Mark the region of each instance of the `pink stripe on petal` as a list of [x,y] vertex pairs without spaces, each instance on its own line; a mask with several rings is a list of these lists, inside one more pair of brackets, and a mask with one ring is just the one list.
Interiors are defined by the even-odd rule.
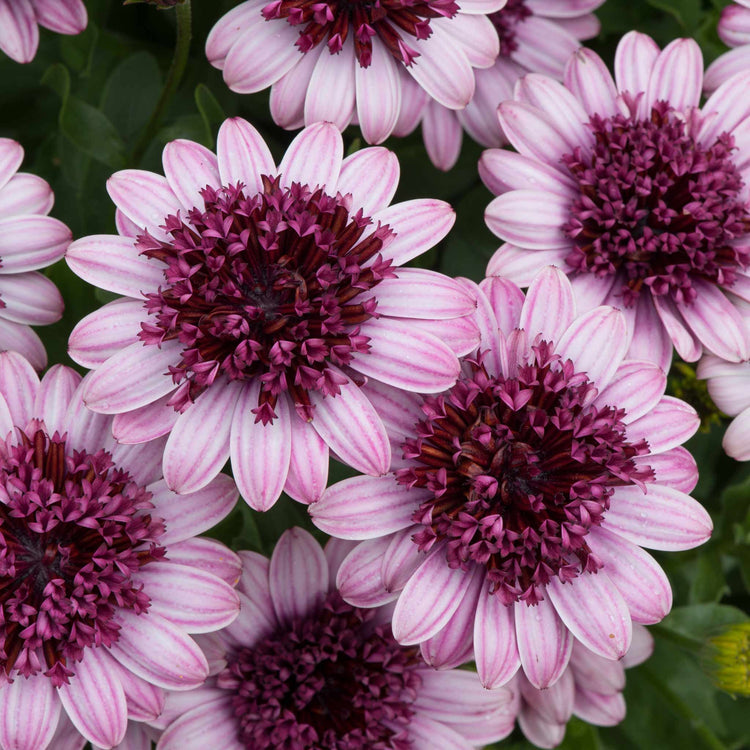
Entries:
[[376,539],[365,541],[355,547],[344,559],[337,573],[335,584],[344,599],[353,606],[370,608],[380,606],[397,598],[398,594],[389,592],[384,588],[380,572],[382,557],[390,542],[389,537],[381,537]]
[[591,724],[598,726],[614,726],[618,724],[625,718],[626,712],[625,697],[620,693],[605,695],[587,690],[581,687],[577,687],[575,696],[574,709],[576,716]]
[[15,430],[15,426],[6,401],[4,397],[0,393],[0,440],[3,440],[10,436]]
[[626,602],[604,572],[600,570],[595,574],[583,573],[568,583],[563,583],[555,576],[545,588],[560,618],[577,639],[592,651],[603,657],[615,660],[621,658],[629,648],[632,634],[632,621]]
[[613,79],[607,67],[599,56],[591,50],[583,48],[572,55],[565,69],[565,84],[581,103],[588,115],[598,114],[604,117],[616,116],[619,112],[617,101],[618,92]]
[[[324,53],[319,56],[311,77],[304,105],[304,122],[309,124],[326,121],[335,125],[337,129],[344,130],[351,121],[355,105],[355,69],[358,65],[355,60],[354,51],[354,44],[351,39],[347,39],[339,53],[334,55]],[[333,91],[337,92],[335,96],[330,95]]]
[[165,521],[166,531],[159,541],[164,544],[179,542],[208,530],[226,517],[236,504],[238,494],[234,481],[224,474],[220,474],[206,487],[199,491],[182,495],[178,495],[167,488],[164,479],[148,486],[155,509],[154,513]]
[[321,122],[306,128],[297,135],[288,148],[278,168],[282,186],[287,187],[296,182],[309,185],[312,190],[317,186],[333,191],[337,184],[342,165],[343,155],[343,141],[340,133],[333,124]]
[[62,297],[56,286],[51,280],[36,271],[5,276],[0,275],[0,299],[5,303],[0,313],[4,318],[21,324],[40,325],[48,325],[56,322],[62,317],[64,306]]
[[115,209],[115,224],[118,234],[122,236],[134,238],[143,233],[144,230],[128,218],[125,215],[120,209]]
[[237,740],[238,722],[229,699],[226,698],[198,706],[178,717],[167,729],[159,740],[159,750],[206,750],[206,748],[216,748],[222,750],[246,750],[246,746]]
[[389,469],[391,454],[388,437],[382,422],[367,398],[355,384],[349,381],[339,386],[340,392],[335,396],[322,396],[317,392],[311,392],[311,402],[315,409],[312,425],[320,436],[342,461],[365,474],[376,475],[385,474]]
[[441,27],[462,50],[473,68],[483,69],[490,68],[497,60],[500,50],[498,35],[492,21],[483,14],[468,14],[461,11],[447,22],[438,21]]
[[703,83],[703,61],[701,49],[693,39],[677,39],[670,43],[659,55],[654,63],[650,76],[644,104],[648,112],[657,101],[666,101],[678,111],[699,106]]
[[388,591],[401,591],[411,576],[420,566],[426,557],[425,553],[419,552],[417,545],[413,541],[412,536],[420,527],[411,526],[406,529],[395,533],[390,538],[390,543],[383,557],[381,571],[384,585]]
[[604,562],[604,570],[609,579],[622,596],[634,621],[646,624],[652,624],[661,621],[670,611],[672,604],[672,591],[668,580],[664,572],[652,556],[639,547],[605,528],[592,528],[588,536],[587,540],[594,554]]
[[176,340],[164,342],[161,346],[146,346],[139,341],[128,346],[111,357],[87,378],[82,395],[85,403],[91,409],[100,413],[113,414],[131,410],[148,404],[174,390],[175,386],[167,372],[168,366],[178,363],[182,345]]
[[62,258],[72,239],[72,234],[66,225],[54,218],[46,216],[24,215],[0,219],[0,256],[2,260],[0,274],[15,274],[39,269],[47,266]]
[[16,677],[12,683],[6,682],[0,689],[0,742],[3,748],[11,748],[15,750],[43,750],[49,746],[60,718],[61,704],[56,691],[47,677],[41,674],[26,678]]
[[[504,318],[513,307],[516,300],[513,292],[514,286],[509,282],[497,279],[485,279],[480,287],[467,279],[460,279],[461,284],[476,298],[476,310],[472,318],[478,327],[480,339],[477,343],[478,350],[484,353],[484,364],[490,374],[495,375],[503,373],[507,368],[504,343],[501,336],[502,331],[497,316],[497,312]],[[493,301],[505,305],[496,312],[493,308]],[[507,286],[509,293],[503,296]]]
[[532,710],[545,720],[553,724],[566,723],[572,716],[575,687],[575,683],[571,670],[567,669],[558,681],[543,690],[538,690],[525,680],[519,680],[521,694],[528,708]]
[[260,380],[255,380],[245,385],[237,402],[232,419],[230,442],[230,454],[233,473],[243,499],[255,510],[264,511],[272,507],[281,494],[288,477],[292,446],[292,431],[291,422],[299,417],[290,411],[288,399],[278,398],[275,408],[277,418],[269,424],[263,424],[252,411],[259,406]]
[[329,54],[325,45],[319,45],[300,57],[299,62],[272,85],[269,100],[270,111],[275,123],[281,127],[290,130],[302,128],[304,124],[304,102],[309,86],[313,70],[321,53]]
[[35,397],[32,413],[40,416],[44,420],[48,433],[52,434],[56,431],[65,432],[64,419],[69,405],[75,392],[81,381],[81,376],[71,368],[61,365],[54,365],[45,373]]
[[[626,682],[625,671],[622,660],[613,661],[597,655],[592,652],[579,642],[575,642],[571,657],[570,668],[577,684],[585,685],[587,689],[602,693],[611,694],[624,689]],[[633,637],[629,651],[631,651],[636,629],[643,626],[633,625]]]
[[421,319],[401,320],[416,330],[420,330],[438,338],[457,356],[464,356],[474,351],[480,343],[480,333],[477,327],[476,315],[444,320],[431,320]]
[[112,669],[110,664],[111,658],[105,649],[88,649],[85,653],[83,660],[75,664],[75,674],[67,685],[62,685],[57,691],[63,707],[70,719],[82,735],[95,745],[113,747],[122,741],[127,727],[128,715],[125,694],[116,670]]
[[562,231],[562,227],[569,218],[570,210],[570,200],[541,190],[515,190],[496,197],[488,206],[485,212],[485,221],[492,232],[502,239],[530,250],[545,250],[568,247],[571,242]]
[[163,712],[165,701],[165,695],[163,690],[138,677],[124,667],[114,659],[108,656],[106,660],[106,669],[115,673],[124,691],[128,715],[128,719],[139,721],[153,721]]
[[230,433],[233,413],[244,386],[238,381],[226,381],[219,379],[208,387],[185,412],[180,415],[170,433],[164,452],[164,478],[170,488],[179,493],[194,492],[204,487],[220,472],[230,455]]
[[290,459],[289,470],[284,488],[284,492],[297,501],[307,504],[319,500],[326,487],[328,478],[329,456],[329,448],[325,441],[320,437],[311,424],[297,418],[290,417],[291,431],[291,443],[293,447]]
[[700,420],[695,410],[687,403],[669,396],[664,396],[648,413],[628,425],[626,429],[627,439],[631,442],[636,442],[644,438],[648,443],[650,453],[655,454],[663,452],[680,445],[690,438],[697,430],[700,424]]
[[524,329],[530,338],[534,338],[537,334],[541,334],[544,340],[555,342],[561,341],[564,333],[573,322],[576,315],[576,306],[571,285],[564,273],[554,266],[548,266],[539,272],[527,291],[525,301],[521,310],[518,327]]
[[0,189],[2,189],[13,177],[22,164],[24,156],[24,150],[21,144],[9,138],[0,138]]
[[491,594],[486,587],[479,598],[474,625],[474,646],[476,667],[481,681],[485,688],[492,690],[506,684],[517,671],[521,664],[516,638],[514,612],[514,608],[504,605],[498,596]]
[[316,540],[308,532],[296,527],[284,532],[277,543],[271,558],[269,570],[269,585],[273,606],[280,623],[289,623],[296,618],[309,617],[321,605],[328,590],[328,564],[322,549]]
[[0,350],[15,350],[25,356],[36,370],[41,370],[47,365],[47,357],[45,348],[39,337],[29,326],[5,320],[0,317]]
[[242,183],[250,196],[262,190],[261,174],[276,175],[276,166],[269,149],[259,132],[248,122],[240,118],[231,118],[224,121],[217,136],[218,167],[222,184],[227,185]]
[[650,466],[655,473],[656,483],[664,485],[688,494],[694,489],[698,481],[698,471],[696,461],[686,449],[680,446],[656,455],[647,455],[636,459],[636,463],[640,466]]
[[489,149],[481,155],[478,168],[480,176],[490,191],[497,195],[513,190],[522,189],[541,190],[555,194],[572,202],[575,195],[575,184],[570,177],[545,163],[533,160],[521,154],[501,149]]
[[[20,173],[14,175],[4,187],[0,188],[0,218],[21,214],[30,214],[45,215],[49,213],[54,202],[54,196],[49,184],[43,179],[33,174]],[[0,181],[2,178],[2,164],[0,164]]]
[[704,76],[704,88],[706,92],[711,92],[715,90],[728,79],[736,74],[746,72],[750,61],[750,46],[744,44],[743,46],[729,51],[719,56],[707,69]]
[[249,1],[241,3],[222,16],[211,29],[206,40],[205,51],[206,55],[211,65],[222,70],[228,52],[241,35],[246,24],[252,22],[253,18],[259,16],[262,3]]
[[21,63],[30,62],[35,56],[39,41],[39,34],[33,4],[28,0],[0,0],[0,44],[0,49],[16,62]]
[[376,36],[372,41],[372,63],[367,69],[355,64],[355,83],[357,116],[364,139],[369,143],[375,144],[382,143],[392,132],[397,122],[402,100],[402,90],[397,63]]
[[309,505],[309,512],[316,526],[330,535],[346,539],[370,539],[397,531],[412,525],[411,517],[428,493],[420,490],[413,490],[397,483],[392,476],[382,477],[358,476],[343,480],[328,488],[319,501]]
[[153,291],[164,283],[164,273],[165,265],[140,255],[132,238],[113,235],[92,235],[76,241],[69,246],[66,253],[66,262],[73,272],[86,281],[109,291],[125,295],[143,302],[143,293]]
[[513,605],[516,635],[521,664],[527,679],[539,690],[555,683],[566,669],[570,658],[573,643],[573,639],[568,629],[562,622],[549,598],[545,598],[533,607],[523,602],[517,602]]
[[738,125],[744,125],[750,113],[750,71],[733,77],[722,84],[709,98],[701,109],[702,123],[697,138],[700,143],[710,148],[721,133],[731,133]]
[[33,0],[37,21],[42,26],[61,34],[72,35],[80,33],[85,29],[88,21],[86,7],[81,0]]
[[[145,485],[159,480],[162,476],[162,469],[160,456],[166,441],[163,437],[149,444],[133,445],[123,445],[115,442],[110,449],[114,463],[129,471],[135,481]],[[110,435],[107,440],[112,440]]]
[[663,297],[654,297],[653,302],[655,309],[677,352],[684,360],[691,362],[695,361],[702,355],[702,346],[698,339],[687,326],[683,316],[670,299]]
[[193,567],[217,577],[226,583],[235,586],[239,580],[242,568],[240,558],[224,545],[214,539],[198,537],[189,539],[169,545],[168,560],[174,564]]
[[[344,159],[336,188],[344,195],[348,193],[352,195],[352,205],[354,209],[361,208],[365,216],[389,206],[399,182],[400,170],[398,159],[394,153],[383,147],[373,147],[360,150]],[[388,279],[384,279],[377,287],[378,296]]]
[[415,425],[424,415],[420,407],[421,397],[416,394],[411,394],[375,381],[370,381],[363,387],[363,391],[380,416],[390,437],[397,442],[401,442],[403,438],[412,433]]
[[3,395],[9,409],[13,424],[24,428],[32,417],[40,417],[41,415],[34,412],[34,404],[40,388],[40,380],[30,363],[19,353],[12,351],[2,351],[0,355],[0,391]]
[[202,633],[211,632],[225,627],[235,619],[239,612],[239,602],[236,594],[231,586],[212,574],[193,567],[162,561],[157,565],[147,566],[140,570],[135,578],[144,584],[144,589],[151,601],[150,613],[157,613],[173,624],[190,633]]
[[323,547],[329,570],[329,588],[335,588],[337,572],[344,560],[358,545],[356,541],[329,538]]
[[422,136],[430,160],[439,170],[448,171],[455,165],[461,150],[463,130],[455,112],[446,108],[434,101],[429,101],[425,108],[422,121]]
[[518,716],[518,724],[525,737],[533,744],[542,748],[553,748],[562,743],[566,732],[566,724],[560,724],[552,723],[548,721],[535,711],[526,706],[523,706]]
[[235,620],[222,630],[221,639],[220,661],[224,663],[221,668],[226,664],[225,653],[227,645],[251,648],[261,639],[277,630],[279,626],[269,598],[269,607],[266,611],[255,606],[255,602],[242,591],[237,591],[240,604],[240,614]]
[[110,449],[114,446],[114,440],[111,435],[111,420],[109,416],[97,413],[88,408],[83,402],[82,397],[87,382],[91,377],[91,373],[88,373],[72,396],[66,412],[63,417],[63,424],[68,434],[69,445],[75,445],[77,449],[85,449],[90,452],[95,452],[103,448]]
[[[641,295],[635,309],[635,316],[629,324],[629,330],[633,330],[633,335],[628,352],[628,359],[643,359],[655,362],[665,372],[669,370],[673,354],[673,341],[662,323],[652,300],[645,295]],[[691,336],[691,341],[695,341]]]
[[176,214],[180,211],[184,212],[182,205],[170,187],[166,178],[144,170],[131,169],[117,172],[108,179],[106,187],[111,199],[124,214],[139,226],[147,230],[156,238],[162,240],[171,238],[160,228],[164,223],[167,216]]
[[711,534],[713,526],[710,516],[700,504],[688,495],[677,490],[656,485],[648,485],[648,493],[644,494],[638,487],[617,487],[604,520],[604,527],[634,544],[655,550],[675,551],[691,549],[707,541]]
[[372,215],[373,226],[377,226],[378,222],[389,225],[395,234],[384,246],[382,252],[383,259],[391,259],[396,267],[402,265],[433,247],[447,235],[455,222],[455,213],[452,207],[444,201],[433,199],[415,199],[394,204]]
[[625,360],[619,367],[607,386],[602,390],[593,403],[600,406],[608,405],[617,408],[625,409],[626,413],[622,422],[630,423],[643,416],[658,404],[664,393],[666,386],[666,376],[659,366],[654,363],[634,360]]
[[270,617],[275,618],[273,614],[273,605],[270,593],[268,578],[270,563],[269,559],[258,553],[247,551],[240,551],[238,554],[242,563],[242,571],[238,589],[243,592],[252,600],[254,609],[268,613]]
[[647,660],[652,655],[654,648],[654,640],[647,628],[640,624],[634,623],[631,647],[626,655],[621,661],[622,666],[627,669],[640,664]]
[[413,132],[419,124],[425,107],[430,98],[426,91],[411,77],[404,71],[402,66],[397,65],[398,72],[401,89],[401,106],[396,124],[392,134],[399,137],[405,136]]
[[620,41],[616,49],[614,65],[616,83],[619,92],[628,92],[633,96],[646,91],[650,77],[659,53],[659,47],[648,35],[639,32],[633,31],[626,34]]
[[204,202],[199,192],[207,186],[218,188],[221,184],[217,158],[215,154],[200,144],[184,139],[178,139],[167,143],[163,151],[162,162],[167,182],[186,211],[196,207],[203,208]]
[[126,444],[137,444],[147,442],[163,436],[172,429],[180,414],[171,406],[167,404],[171,397],[171,393],[142,407],[123,413],[115,415],[112,425],[112,434],[119,443]]
[[462,602],[465,593],[470,586],[474,577],[474,571],[453,570],[447,565],[444,547],[440,546],[434,549],[418,569],[410,577],[399,598],[394,611],[392,626],[394,636],[398,642],[404,645],[416,644],[431,638],[446,626]]
[[745,461],[750,460],[750,410],[747,410],[736,417],[730,424],[725,433],[722,444],[727,454],[736,460],[741,461]]
[[417,713],[409,719],[409,736],[412,750],[472,750],[475,746],[465,738],[457,731],[448,725],[428,718],[420,713]]
[[530,285],[540,268],[550,265],[563,267],[566,250],[562,248],[550,250],[536,250],[532,252],[505,242],[493,255],[489,260],[486,271],[487,276],[504,277],[513,283],[523,287]]

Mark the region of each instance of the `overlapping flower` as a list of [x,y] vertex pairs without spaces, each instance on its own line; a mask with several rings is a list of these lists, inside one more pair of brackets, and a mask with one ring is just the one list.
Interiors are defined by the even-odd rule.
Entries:
[[732,362],[748,358],[750,349],[733,296],[749,298],[750,216],[744,170],[748,152],[744,133],[750,121],[750,73],[729,80],[699,109],[702,84],[702,57],[698,45],[690,39],[677,40],[661,51],[649,37],[632,31],[617,46],[614,81],[599,57],[585,49],[572,56],[563,85],[545,76],[527,75],[518,86],[515,101],[500,104],[499,115],[504,132],[519,153],[495,150],[484,153],[479,169],[487,186],[499,196],[488,206],[486,217],[489,228],[506,242],[491,259],[487,273],[505,276],[526,286],[541,263],[556,263],[570,275],[581,310],[604,303],[620,307],[626,316],[630,356],[649,359],[668,369],[673,347],[684,360],[697,361],[704,349]]
[[239,119],[225,122],[218,136],[218,156],[192,141],[174,141],[164,149],[165,177],[138,170],[118,172],[107,185],[116,206],[119,236],[92,236],[74,242],[67,254],[68,265],[84,279],[125,296],[85,318],[71,334],[70,354],[79,363],[96,369],[87,382],[83,399],[96,412],[115,414],[114,435],[122,443],[137,443],[170,433],[164,456],[164,474],[169,487],[179,492],[198,490],[217,475],[230,455],[235,478],[245,499],[256,509],[270,508],[282,490],[305,503],[319,498],[326,484],[329,449],[356,469],[373,475],[386,472],[390,462],[390,449],[383,423],[359,386],[368,377],[411,391],[438,392],[452,384],[460,371],[456,354],[472,350],[479,336],[469,316],[476,304],[458,282],[431,271],[399,268],[443,238],[455,221],[451,206],[439,200],[413,200],[389,206],[400,174],[395,155],[382,148],[365,149],[343,159],[341,135],[332,124],[320,123],[301,132],[277,167],[256,129]]
[[401,644],[420,644],[426,659],[435,666],[458,663],[473,654],[484,686],[503,685],[522,666],[528,680],[539,689],[554,684],[567,668],[575,639],[602,658],[620,659],[631,646],[632,622],[657,623],[671,608],[671,590],[662,569],[641,547],[665,550],[688,549],[706,541],[712,529],[707,512],[688,495],[698,478],[694,460],[680,445],[697,430],[698,416],[688,404],[664,395],[665,375],[656,364],[626,358],[626,319],[618,310],[603,305],[578,315],[572,287],[560,269],[548,268],[533,281],[526,297],[511,282],[491,277],[476,291],[482,340],[477,354],[464,360],[462,374],[455,386],[441,395],[419,397],[379,385],[365,386],[383,416],[394,446],[393,473],[383,477],[355,477],[335,484],[309,509],[316,526],[337,537],[364,540],[359,553],[339,573],[344,598],[354,604],[371,602],[373,586],[385,600],[396,599],[392,631]]

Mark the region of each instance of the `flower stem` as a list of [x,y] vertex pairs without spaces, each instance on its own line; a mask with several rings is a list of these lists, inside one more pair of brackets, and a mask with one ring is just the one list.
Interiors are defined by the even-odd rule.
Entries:
[[187,64],[192,36],[192,17],[191,0],[186,0],[175,7],[177,28],[175,48],[166,80],[159,99],[152,113],[150,118],[132,152],[131,162],[137,166],[157,132],[166,109],[180,84]]

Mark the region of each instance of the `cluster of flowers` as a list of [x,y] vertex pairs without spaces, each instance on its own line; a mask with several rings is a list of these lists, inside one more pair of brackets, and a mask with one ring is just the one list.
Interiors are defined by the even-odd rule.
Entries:
[[[603,0],[383,0],[376,4],[249,0],[221,19],[208,38],[207,53],[235,92],[271,89],[273,118],[299,132],[278,165],[252,124],[231,118],[219,130],[216,154],[193,141],[175,140],[163,149],[163,175],[125,169],[108,180],[118,234],[73,239],[65,226],[48,216],[53,197],[45,181],[17,171],[24,155],[18,143],[0,140],[0,627],[0,748],[22,750],[100,748],[180,750],[204,749],[467,750],[504,738],[515,726],[542,748],[560,743],[571,714],[602,726],[623,720],[624,669],[648,658],[653,644],[644,626],[661,621],[673,604],[669,581],[648,551],[689,549],[709,539],[712,519],[689,494],[698,482],[696,462],[682,445],[699,427],[694,408],[664,393],[673,350],[698,367],[719,407],[739,416],[724,438],[729,455],[750,459],[750,210],[750,60],[742,48],[711,68],[712,93],[702,108],[703,64],[698,45],[683,38],[660,50],[650,38],[630,32],[617,47],[614,79],[598,55],[577,45],[598,30],[592,12]],[[447,236],[455,216],[449,204],[428,198],[392,204],[400,173],[394,153],[374,145],[344,158],[341,130],[355,120],[371,144],[422,125],[430,156],[446,169],[456,159],[462,127],[490,148],[478,164],[482,179],[497,196],[486,209],[487,226],[503,241],[480,284],[405,265]],[[307,506],[314,526],[332,537],[324,547],[300,528],[285,531],[269,560],[199,536],[228,515],[240,495],[254,510],[268,510],[283,492]],[[80,321],[69,339],[69,353],[89,374],[46,364],[44,349],[30,327],[59,319],[63,300],[39,270],[64,256],[81,279],[121,296]],[[0,1],[0,46],[19,61],[34,55],[37,22],[65,33],[86,24],[81,2]],[[361,474],[327,487],[330,454]],[[724,34],[740,42],[742,9],[726,14]]]

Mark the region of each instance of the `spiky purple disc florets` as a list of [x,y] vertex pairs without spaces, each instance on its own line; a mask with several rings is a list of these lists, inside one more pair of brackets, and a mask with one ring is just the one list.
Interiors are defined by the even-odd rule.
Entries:
[[543,341],[533,347],[533,362],[519,366],[516,377],[490,377],[480,361],[466,362],[470,370],[446,395],[425,398],[423,408],[426,418],[417,424],[417,439],[404,442],[404,455],[411,465],[396,472],[399,483],[429,490],[433,495],[422,503],[412,519],[425,527],[413,537],[422,551],[445,541],[449,566],[466,569],[475,563],[486,567],[491,588],[507,605],[520,600],[534,605],[543,597],[540,589],[555,575],[565,582],[585,571],[594,573],[601,565],[586,543],[587,530],[601,523],[615,487],[653,481],[652,469],[634,464],[634,457],[647,453],[647,442],[630,443],[625,439],[624,410],[590,405],[597,391],[585,374],[575,372],[573,363],[553,353],[551,345]]
[[19,430],[20,441],[10,438],[0,446],[0,538],[0,659],[6,676],[29,676],[43,671],[57,687],[74,674],[73,663],[82,659],[85,647],[108,646],[117,641],[119,628],[115,620],[116,610],[124,608],[141,615],[149,606],[149,598],[132,576],[144,565],[162,558],[165,550],[156,543],[164,529],[162,522],[141,511],[152,508],[150,493],[133,481],[129,474],[113,465],[110,454],[102,450],[95,453],[67,449],[65,438],[29,428],[26,433]]
[[500,57],[508,57],[519,47],[516,38],[516,28],[519,23],[530,17],[533,13],[527,6],[525,0],[508,0],[505,6],[500,10],[488,15],[497,30],[500,42]]
[[181,364],[170,369],[175,382],[181,384],[170,403],[182,410],[220,374],[234,380],[260,379],[262,387],[256,414],[265,424],[273,419],[277,396],[287,391],[303,417],[311,419],[309,390],[337,395],[340,376],[329,365],[347,366],[355,353],[369,351],[368,338],[359,334],[361,324],[376,315],[377,297],[365,294],[385,278],[394,276],[390,263],[378,254],[392,231],[383,225],[363,236],[372,221],[360,211],[350,213],[350,198],[294,183],[290,188],[281,187],[278,178],[263,177],[263,192],[247,197],[240,186],[203,189],[204,208],[193,208],[184,222],[177,216],[167,217],[165,229],[173,239],[169,242],[159,241],[147,234],[137,240],[142,254],[165,263],[165,286],[147,296],[147,308],[154,321],[142,324],[141,340],[150,345],[177,338],[184,345]]
[[228,665],[218,678],[218,686],[234,692],[233,707],[239,722],[238,740],[249,750],[406,750],[412,746],[406,732],[420,685],[418,649],[399,646],[392,637],[389,626],[373,624],[374,610],[363,610],[346,604],[335,591],[329,594],[321,608],[266,637],[251,648],[242,648],[227,657]]
[[644,286],[655,296],[669,295],[676,302],[691,303],[697,295],[692,283],[698,278],[724,286],[732,286],[738,268],[744,270],[750,261],[750,249],[733,246],[732,242],[750,231],[750,214],[741,193],[744,183],[731,155],[735,145],[731,135],[721,134],[711,146],[700,145],[691,134],[684,117],[663,101],[652,108],[650,119],[637,119],[620,114],[606,119],[594,114],[589,122],[596,141],[590,156],[579,148],[562,159],[578,183],[581,195],[572,204],[570,221],[562,228],[576,245],[565,260],[578,272],[591,272],[602,277],[617,273],[624,304],[633,305]]

